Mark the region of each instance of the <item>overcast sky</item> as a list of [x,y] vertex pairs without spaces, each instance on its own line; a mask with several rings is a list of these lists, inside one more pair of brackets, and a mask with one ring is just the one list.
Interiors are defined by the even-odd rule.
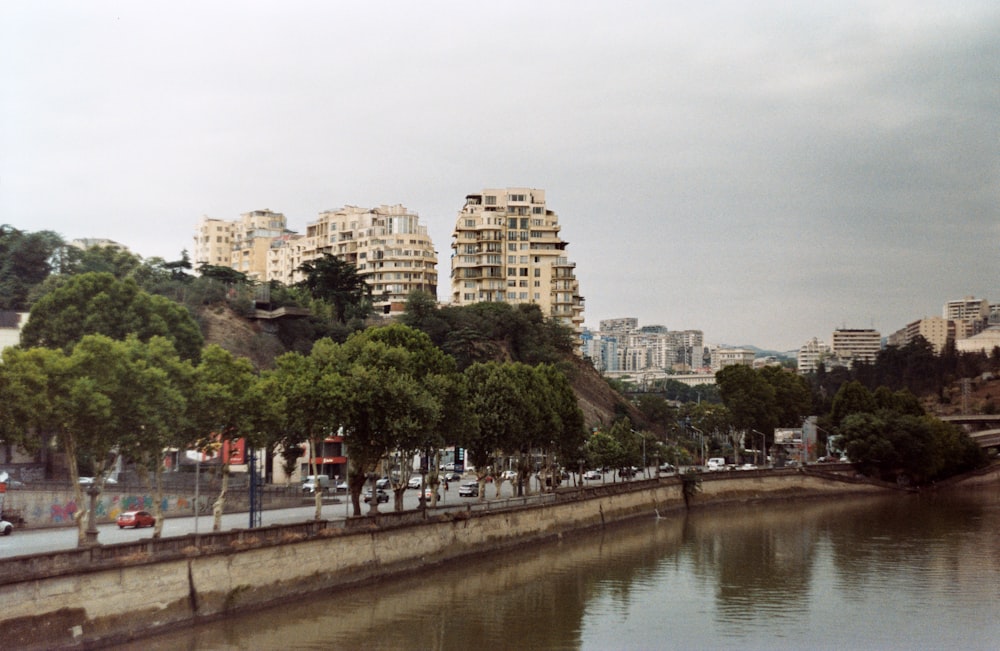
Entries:
[[226,219],[263,207],[282,212],[299,233],[324,209],[401,203],[420,214],[439,250],[439,299],[448,298],[451,231],[466,194],[511,186],[545,188],[549,208],[558,213],[586,302],[586,326],[596,329],[600,319],[634,316],[643,324],[704,331],[706,342],[789,350],[843,326],[891,332],[916,319],[940,314],[944,302],[970,295],[1000,303],[1000,4],[996,0],[785,2],[291,2],[39,2],[7,0],[0,7],[0,221],[24,230],[53,230],[68,238],[105,236],[144,256],[174,259],[191,247],[195,224],[202,215]]

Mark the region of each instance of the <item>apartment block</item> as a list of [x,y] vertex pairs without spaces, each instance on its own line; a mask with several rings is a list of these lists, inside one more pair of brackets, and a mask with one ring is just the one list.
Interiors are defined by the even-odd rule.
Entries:
[[753,350],[732,348],[726,348],[718,347],[711,350],[711,368],[714,373],[728,366],[737,365],[753,366],[754,360],[756,354]]
[[232,245],[235,222],[211,218],[203,216],[199,221],[196,227],[195,241],[193,249],[193,264],[196,269],[203,264],[230,267],[232,259]]
[[849,366],[858,361],[873,363],[881,348],[881,334],[873,329],[845,329],[834,330],[832,338],[832,352]]
[[943,308],[943,318],[955,321],[955,339],[962,339],[973,336],[984,330],[988,325],[993,312],[993,308],[987,299],[977,299],[971,296],[967,296],[962,299],[947,302]]
[[356,267],[358,275],[370,285],[376,312],[385,315],[402,313],[408,295],[413,291],[422,291],[436,297],[438,277],[436,253],[426,227],[421,224],[418,214],[399,204],[367,208],[347,205],[339,209],[321,212],[316,220],[308,224],[299,255],[302,263],[329,254]]
[[468,195],[457,217],[452,240],[451,301],[453,305],[468,305],[480,302],[504,302],[512,304],[537,304],[545,315],[558,320],[578,333],[582,330],[584,303],[575,274],[575,264],[566,257],[567,242],[560,237],[561,228],[557,214],[547,208],[544,190],[525,188],[485,189],[480,193]]
[[799,348],[797,356],[797,369],[800,374],[807,374],[815,372],[818,368],[820,362],[831,355],[831,348],[822,341],[814,337]]

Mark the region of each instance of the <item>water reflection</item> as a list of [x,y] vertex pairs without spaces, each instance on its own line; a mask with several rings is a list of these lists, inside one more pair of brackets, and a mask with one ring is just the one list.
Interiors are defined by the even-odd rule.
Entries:
[[980,648],[1000,632],[1000,502],[995,491],[944,498],[901,497],[759,505],[681,513],[510,552],[489,553],[417,575],[339,591],[143,641],[123,648],[144,649],[466,649],[474,646],[495,649],[720,648],[933,648],[935,642],[953,648]]

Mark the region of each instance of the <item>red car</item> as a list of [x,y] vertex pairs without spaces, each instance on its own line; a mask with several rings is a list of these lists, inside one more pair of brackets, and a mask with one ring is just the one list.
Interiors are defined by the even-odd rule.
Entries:
[[117,519],[118,528],[123,528],[129,526],[136,528],[147,526],[153,526],[155,523],[155,518],[147,511],[140,510],[136,511],[127,511],[120,514]]

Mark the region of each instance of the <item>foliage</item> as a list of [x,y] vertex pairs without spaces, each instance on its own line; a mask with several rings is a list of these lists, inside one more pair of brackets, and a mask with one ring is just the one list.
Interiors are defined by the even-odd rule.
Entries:
[[574,350],[574,342],[571,330],[551,319],[546,319],[537,305],[511,305],[504,303],[481,303],[465,306],[436,307],[425,294],[416,293],[409,297],[402,322],[427,333],[433,343],[456,359],[459,370],[463,370],[475,363],[506,359],[531,365],[542,363],[557,363]]
[[987,461],[985,454],[968,435],[957,428],[925,414],[913,396],[907,391],[893,392],[883,386],[873,395],[857,381],[843,386],[833,401],[834,409],[831,420],[836,423],[837,432],[842,438],[841,443],[849,458],[864,474],[907,483],[924,484],[979,467]]
[[40,285],[58,267],[60,255],[66,248],[62,238],[56,233],[49,231],[42,231],[31,233],[21,231],[8,225],[1,225],[0,230],[0,309],[6,310],[25,311],[30,308],[29,296],[34,288]]
[[304,279],[297,284],[315,298],[325,301],[333,306],[335,319],[338,323],[346,324],[350,316],[365,318],[371,313],[371,287],[358,273],[354,266],[330,254],[326,253],[320,258],[302,263],[298,271],[304,274]]
[[88,273],[71,277],[40,298],[33,306],[29,320],[22,331],[21,344],[26,347],[39,346],[69,349],[86,334],[102,334],[117,340],[123,340],[133,334],[144,342],[155,336],[162,336],[171,341],[183,359],[198,359],[203,341],[201,334],[189,312],[181,306],[161,296],[155,296],[141,290],[133,279],[120,280],[106,273]]

